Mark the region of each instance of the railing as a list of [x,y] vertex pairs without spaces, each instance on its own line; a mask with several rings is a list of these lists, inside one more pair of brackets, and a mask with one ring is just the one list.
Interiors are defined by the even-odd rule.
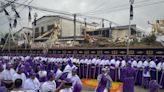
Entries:
[[[47,54],[68,54],[81,55],[85,54],[86,55],[126,55],[127,51],[126,48],[116,48],[118,49],[114,48],[60,48],[56,49],[49,49],[47,52]],[[164,48],[131,48],[129,51],[129,55],[164,55]],[[11,49],[10,54],[45,54],[43,49],[19,49],[15,50]],[[3,50],[5,51],[0,51],[0,55],[8,54],[8,50]]]

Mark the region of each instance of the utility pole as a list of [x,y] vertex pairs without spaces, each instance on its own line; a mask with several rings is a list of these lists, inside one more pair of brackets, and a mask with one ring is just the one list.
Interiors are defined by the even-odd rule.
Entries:
[[[102,28],[104,28],[104,19],[102,17]],[[101,30],[101,35],[103,38],[103,30]]]
[[74,18],[74,42],[75,44],[76,36],[76,14],[73,14]]
[[129,20],[129,28],[127,38],[127,55],[131,54],[129,53],[130,43],[131,29],[131,22],[133,19],[133,8],[134,0],[129,0],[130,4],[130,10],[129,15],[130,13]]
[[84,34],[84,38],[86,38],[86,33],[87,27],[86,18],[84,18],[85,26]]

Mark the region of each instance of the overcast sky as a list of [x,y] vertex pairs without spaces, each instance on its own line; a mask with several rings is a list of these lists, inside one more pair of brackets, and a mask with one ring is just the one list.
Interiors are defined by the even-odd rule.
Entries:
[[[120,25],[128,25],[129,17],[129,8],[128,10],[129,4],[129,0],[33,0],[33,2],[29,5],[56,10],[73,13],[77,13],[85,15],[100,17],[108,19]],[[150,31],[151,27],[151,26],[147,24],[147,21],[154,22],[158,19],[164,19],[164,11],[163,13],[164,7],[164,0],[135,0],[134,7],[134,19],[132,22],[133,24],[137,24],[137,28],[138,27],[145,30],[146,32]],[[23,9],[23,7],[18,7],[17,5],[17,10],[20,11],[21,19],[18,20],[18,27],[15,29],[13,29],[14,32],[19,30],[22,26],[30,27],[30,23],[28,23],[28,8]],[[6,17],[4,16],[4,12],[0,12],[0,34],[3,33],[8,32],[9,27],[8,26],[8,21]],[[54,15],[56,14],[42,11],[34,10],[33,8],[32,13],[32,17],[36,11],[37,12],[39,18],[40,17],[44,15]],[[32,0],[17,0],[18,3],[23,3],[27,4]],[[100,20],[86,19],[89,21],[95,21],[100,23],[101,22]],[[11,11],[9,6],[6,10]],[[10,12],[11,16],[13,16],[13,12]],[[0,0],[1,1],[6,1],[4,0]],[[23,11],[20,10],[24,9],[23,10]]]

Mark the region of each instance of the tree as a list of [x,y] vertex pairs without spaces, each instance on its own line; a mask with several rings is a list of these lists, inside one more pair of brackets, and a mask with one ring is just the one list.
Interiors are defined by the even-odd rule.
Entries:
[[156,37],[153,33],[153,35],[148,36],[142,39],[142,42],[147,44],[148,45],[154,44],[156,41]]

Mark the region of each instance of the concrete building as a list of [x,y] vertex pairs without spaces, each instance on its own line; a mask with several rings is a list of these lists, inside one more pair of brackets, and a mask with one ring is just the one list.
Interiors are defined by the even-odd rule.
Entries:
[[[72,18],[61,16],[55,15],[57,16],[44,16],[36,20],[36,24],[37,25],[33,26],[34,34],[35,34],[35,38],[36,38],[42,35],[46,32],[50,31],[56,24],[59,25],[61,32],[60,30],[60,34],[59,38],[73,38],[74,36],[74,19]],[[82,37],[84,35],[85,23],[81,21],[77,20],[76,23],[76,35],[77,39],[78,37]],[[95,24],[87,23],[86,24],[87,28],[91,30],[95,30],[95,26],[96,28]]]
[[[113,27],[109,28],[111,27],[105,28],[101,28],[97,29],[94,31],[87,31],[88,34],[94,36],[106,37],[110,39],[112,39],[112,41],[117,41],[117,40],[121,41],[125,41],[126,40],[128,35],[126,34],[128,34],[129,26],[127,25],[123,26],[119,26]],[[141,33],[138,29],[137,31],[136,25],[131,25],[131,30],[130,34],[131,32],[130,36],[131,38],[136,37],[142,36],[141,35]]]

